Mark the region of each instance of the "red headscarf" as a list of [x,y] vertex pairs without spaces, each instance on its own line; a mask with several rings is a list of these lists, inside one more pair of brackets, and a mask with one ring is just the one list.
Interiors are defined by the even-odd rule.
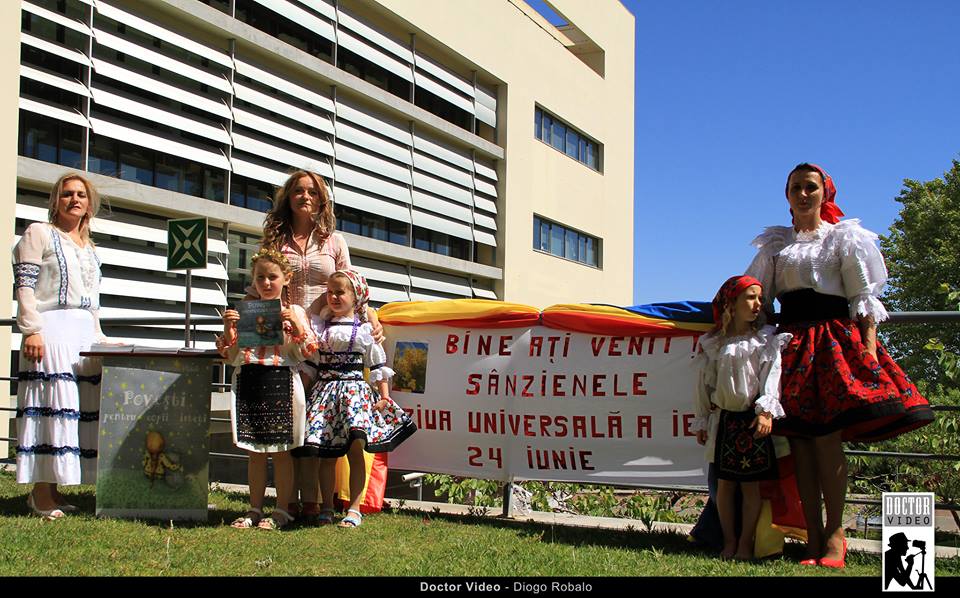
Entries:
[[739,295],[748,288],[755,285],[762,288],[762,284],[756,278],[746,275],[739,275],[731,277],[725,281],[716,294],[712,302],[713,319],[715,324],[714,331],[719,330],[722,325],[722,315],[729,305],[734,302]]
[[830,176],[820,166],[810,163],[802,163],[793,169],[788,177],[785,192],[786,195],[789,199],[789,180],[793,173],[808,168],[812,169],[820,175],[823,183],[824,195],[821,205],[820,212],[820,216],[822,220],[833,224],[837,223],[844,214],[835,202],[836,188]]

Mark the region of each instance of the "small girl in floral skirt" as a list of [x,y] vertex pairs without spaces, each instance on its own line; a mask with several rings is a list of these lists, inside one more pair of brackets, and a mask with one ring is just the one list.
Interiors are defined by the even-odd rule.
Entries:
[[[350,470],[350,505],[340,527],[359,527],[363,519],[359,509],[366,473],[363,451],[371,453],[391,451],[416,431],[416,426],[408,415],[389,397],[389,380],[393,375],[393,370],[386,366],[386,355],[381,345],[373,340],[371,327],[365,317],[370,290],[364,277],[354,270],[339,270],[329,277],[327,291],[327,304],[318,315],[312,315],[312,324],[318,339],[319,350],[310,362],[317,370],[317,378],[307,403],[306,448],[314,448],[321,458],[320,482],[323,505],[319,518],[320,525],[333,522],[333,493],[336,459],[347,454]],[[363,378],[364,366],[370,370],[370,383],[376,385],[376,391]]]
[[[751,276],[734,276],[726,281],[713,299],[714,329],[700,340],[700,373],[695,404],[696,419],[693,425],[699,443],[706,446],[706,460],[714,464],[718,479],[717,507],[723,532],[722,559],[752,560],[753,556],[754,536],[761,507],[760,480],[777,479],[776,457],[770,435],[773,419],[785,416],[780,401],[781,348],[793,337],[789,334],[775,334],[775,327],[763,325],[761,283]],[[742,526],[739,540],[735,532],[735,496],[738,483],[743,495]]]

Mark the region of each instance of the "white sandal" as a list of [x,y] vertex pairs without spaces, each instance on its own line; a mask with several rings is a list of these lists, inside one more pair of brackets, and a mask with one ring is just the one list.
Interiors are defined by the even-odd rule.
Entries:
[[38,509],[35,504],[32,493],[28,494],[27,503],[28,507],[32,510],[32,512],[40,516],[45,521],[53,521],[65,517],[64,511],[57,507],[47,510]]
[[263,514],[261,508],[250,508],[245,514],[244,516],[239,517],[232,522],[230,526],[237,529],[248,529],[257,527],[263,518]]
[[363,517],[360,511],[353,509],[347,509],[347,516],[342,519],[338,525],[338,527],[345,528],[355,528],[361,526]]

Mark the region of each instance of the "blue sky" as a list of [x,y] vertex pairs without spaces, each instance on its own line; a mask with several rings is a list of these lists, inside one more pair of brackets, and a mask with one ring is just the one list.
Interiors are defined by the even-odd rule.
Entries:
[[806,160],[820,164],[833,176],[838,188],[837,202],[850,218],[860,218],[867,228],[885,234],[899,212],[896,200],[905,178],[925,180],[940,177],[960,155],[960,46],[957,42],[960,4],[957,0],[873,0],[869,2],[813,0],[800,4],[783,0],[622,0],[636,18],[635,255],[634,304],[685,299],[708,300],[726,277],[742,272],[755,253],[748,243],[764,226],[790,223],[783,191],[786,175],[795,164]]

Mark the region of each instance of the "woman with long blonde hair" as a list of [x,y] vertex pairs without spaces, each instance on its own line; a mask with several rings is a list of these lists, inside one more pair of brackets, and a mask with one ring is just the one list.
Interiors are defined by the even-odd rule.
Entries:
[[99,367],[97,362],[80,356],[92,343],[103,339],[98,317],[99,307],[100,262],[90,235],[90,225],[99,208],[99,197],[93,185],[80,174],[68,173],[58,179],[50,193],[47,223],[34,223],[27,227],[13,251],[14,285],[18,306],[17,323],[22,335],[18,374],[17,413],[18,434],[17,453],[17,479],[19,483],[34,483],[27,503],[34,512],[47,519],[56,519],[77,508],[67,504],[57,486],[94,482],[96,474],[97,431],[99,403]]

